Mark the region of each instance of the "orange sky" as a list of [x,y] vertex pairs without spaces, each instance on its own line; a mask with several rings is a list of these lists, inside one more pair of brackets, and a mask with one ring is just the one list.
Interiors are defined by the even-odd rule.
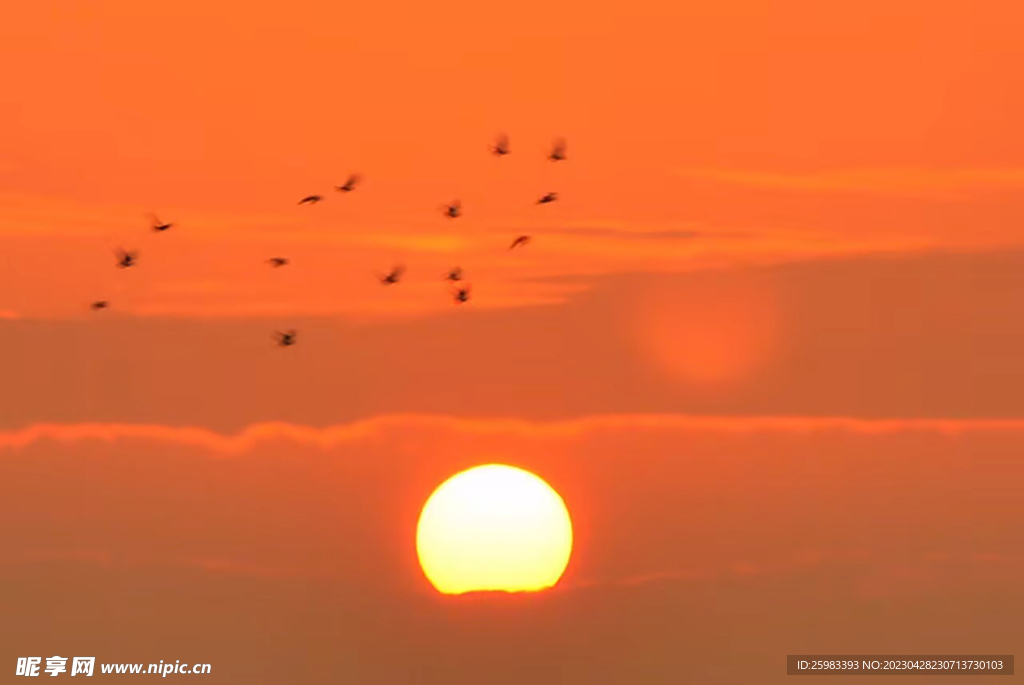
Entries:
[[[5,658],[94,650],[100,660],[201,659],[214,664],[208,682],[549,683],[688,682],[677,654],[717,655],[725,671],[706,671],[700,682],[769,683],[783,679],[786,653],[1010,653],[1019,642],[1021,506],[1024,384],[1024,96],[1016,85],[1024,54],[1019,3],[903,0],[582,3],[360,3],[299,0],[288,4],[39,0],[7,8],[0,34],[0,296],[5,388],[0,395],[1,578],[6,588]],[[577,549],[562,585],[541,597],[440,600],[416,569],[411,531],[426,495],[457,469],[497,459],[536,470],[562,492],[578,526]],[[441,276],[455,264],[464,267],[474,298],[457,308]],[[404,282],[384,289],[374,276],[400,262],[409,268]],[[568,160],[555,164],[544,158],[553,137],[568,138]],[[511,135],[511,155],[498,159],[487,148],[500,130]],[[139,250],[137,268],[115,269],[116,247]],[[299,344],[281,350],[270,334],[296,327]],[[353,171],[366,177],[355,193],[332,191]],[[466,215],[448,221],[438,207],[459,197]],[[160,235],[147,229],[149,211],[176,225]],[[518,234],[534,236],[523,250],[505,249]],[[295,204],[313,192],[327,197],[315,207]],[[265,265],[272,255],[293,260],[282,270]],[[88,311],[95,299],[110,299],[110,311]],[[533,204],[551,190],[558,202]]]

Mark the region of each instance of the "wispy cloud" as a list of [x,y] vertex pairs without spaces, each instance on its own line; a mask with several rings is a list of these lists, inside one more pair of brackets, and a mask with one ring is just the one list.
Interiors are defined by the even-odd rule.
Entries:
[[[639,219],[635,222],[594,217],[532,218],[521,223],[468,217],[456,227],[432,215],[403,223],[386,216],[339,225],[337,214],[304,211],[298,215],[222,214],[162,208],[159,214],[176,225],[171,235],[150,232],[143,208],[95,206],[37,197],[0,197],[0,233],[12,267],[0,276],[0,310],[17,311],[34,318],[82,317],[82,303],[70,294],[78,290],[96,292],[95,298],[111,300],[115,311],[138,316],[211,318],[339,315],[358,319],[401,318],[450,311],[453,302],[440,276],[457,263],[466,269],[475,292],[469,309],[521,307],[563,303],[589,286],[583,283],[567,288],[565,277],[598,277],[620,273],[671,273],[732,266],[757,266],[887,252],[917,252],[936,247],[932,242],[895,231],[850,235],[809,228],[797,231],[755,221],[725,228],[708,221]],[[140,266],[129,274],[114,273],[110,250],[117,246],[141,249]],[[403,261],[410,269],[400,288],[381,289],[373,272]],[[265,263],[270,256],[286,256],[294,261],[286,269],[270,270]],[[523,232],[535,238],[527,248],[509,251],[510,240]],[[55,245],[54,234],[69,238]]]
[[[541,229],[537,233],[574,236],[582,238],[594,237],[607,238],[624,241],[635,240],[662,240],[667,241],[688,240],[712,238],[720,239],[725,236],[721,233],[717,234],[695,230],[673,229],[659,230],[655,229],[649,230],[642,229],[634,230],[597,226],[580,226],[578,227],[560,227]],[[733,233],[730,237],[737,237]]]
[[198,427],[182,427],[153,424],[84,423],[70,424],[46,423],[0,432],[0,449],[20,449],[44,441],[75,443],[87,441],[151,440],[201,448],[218,455],[239,455],[264,442],[281,440],[326,449],[404,429],[427,430],[451,430],[466,434],[488,436],[507,435],[557,438],[633,430],[652,431],[674,430],[730,434],[749,433],[809,434],[838,432],[867,435],[881,435],[903,433],[927,433],[945,435],[961,435],[971,433],[1024,433],[1024,419],[894,419],[876,420],[841,417],[729,417],[650,414],[595,415],[572,420],[547,422],[516,419],[476,419],[424,414],[398,414],[381,416],[357,422],[320,428],[283,422],[254,423],[236,434],[225,434]]
[[700,168],[684,168],[676,171],[679,176],[716,182],[796,191],[858,193],[903,196],[928,196],[961,197],[980,192],[1005,191],[1024,189],[1024,168],[947,168],[915,167],[880,167],[825,170],[812,172],[776,172],[732,169]]

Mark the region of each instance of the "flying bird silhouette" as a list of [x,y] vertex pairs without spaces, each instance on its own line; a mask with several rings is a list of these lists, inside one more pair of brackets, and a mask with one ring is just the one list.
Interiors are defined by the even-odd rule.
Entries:
[[562,161],[566,159],[566,151],[567,145],[565,139],[561,138],[557,138],[553,143],[551,151],[548,157],[549,160],[554,161]]
[[544,204],[553,202],[557,200],[558,196],[556,192],[548,192],[537,201],[537,204]]
[[150,214],[151,224],[152,229],[155,231],[161,232],[165,231],[174,225],[171,223],[167,223],[163,222],[154,214]]
[[344,184],[336,187],[336,190],[347,193],[353,191],[360,182],[362,180],[360,175],[356,174],[351,174]]
[[531,237],[527,235],[520,235],[513,240],[508,249],[511,250],[517,248],[515,247],[524,246],[531,241]]
[[454,289],[453,296],[456,304],[464,303],[468,301],[470,297],[471,286],[467,285],[466,286]]
[[492,154],[500,157],[509,154],[510,150],[509,145],[509,137],[503,133],[497,137],[496,141],[491,148]]
[[283,267],[289,263],[289,261],[287,258],[279,257],[274,257],[267,260],[270,265],[275,268]]
[[311,195],[304,198],[298,202],[299,205],[306,204],[315,204],[323,200],[322,196],[318,195]]
[[295,344],[297,332],[293,329],[285,332],[275,332],[275,338],[280,346],[290,346]]
[[399,265],[393,268],[389,273],[377,276],[383,285],[389,285],[398,283],[404,274],[405,266]]
[[444,206],[443,210],[447,217],[452,218],[458,218],[461,214],[461,204],[460,200],[454,200],[453,202],[445,206]]
[[461,267],[456,266],[449,271],[445,276],[445,280],[456,282],[462,280],[463,276],[463,271]]
[[138,255],[137,251],[127,251],[123,249],[118,249],[115,254],[117,254],[118,258],[117,266],[120,268],[127,268],[135,265]]
[[100,310],[108,308],[109,304],[107,300],[98,300],[90,304],[90,308],[93,310]]

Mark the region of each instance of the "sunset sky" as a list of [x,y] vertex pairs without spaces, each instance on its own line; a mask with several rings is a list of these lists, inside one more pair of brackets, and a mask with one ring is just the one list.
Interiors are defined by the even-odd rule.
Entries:
[[[5,7],[0,40],[0,338],[5,386],[0,394],[0,556],[3,658],[95,655],[98,662],[200,661],[213,664],[207,683],[767,684],[784,681],[786,654],[1011,654],[1022,642],[1024,546],[1024,89],[1024,6],[1010,0],[783,0],[468,3],[327,2],[36,0]],[[460,470],[494,461],[536,472],[562,495],[575,524],[573,558],[555,589],[523,595],[439,596],[422,575],[413,546],[417,516],[434,487]],[[472,287],[471,301],[456,306],[443,274],[458,264]],[[384,288],[376,276],[401,263],[408,269],[401,283]],[[512,153],[500,159],[487,151],[500,131],[509,134]],[[138,250],[137,267],[116,269],[116,249]],[[568,140],[566,161],[546,160],[553,139]],[[297,329],[297,345],[275,346],[274,331]],[[354,193],[334,191],[353,172],[365,178]],[[448,220],[440,208],[458,198],[465,215]],[[150,212],[175,225],[164,233],[150,230]]]

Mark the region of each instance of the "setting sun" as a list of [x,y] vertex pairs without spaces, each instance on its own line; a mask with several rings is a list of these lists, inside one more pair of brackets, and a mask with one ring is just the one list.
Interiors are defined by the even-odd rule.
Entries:
[[568,511],[561,497],[542,479],[527,471],[506,465],[490,464],[472,468],[455,475],[440,485],[427,500],[419,519],[416,543],[419,560],[426,577],[440,593],[459,594],[476,591],[535,591],[555,586],[565,569],[572,551],[572,526]]

